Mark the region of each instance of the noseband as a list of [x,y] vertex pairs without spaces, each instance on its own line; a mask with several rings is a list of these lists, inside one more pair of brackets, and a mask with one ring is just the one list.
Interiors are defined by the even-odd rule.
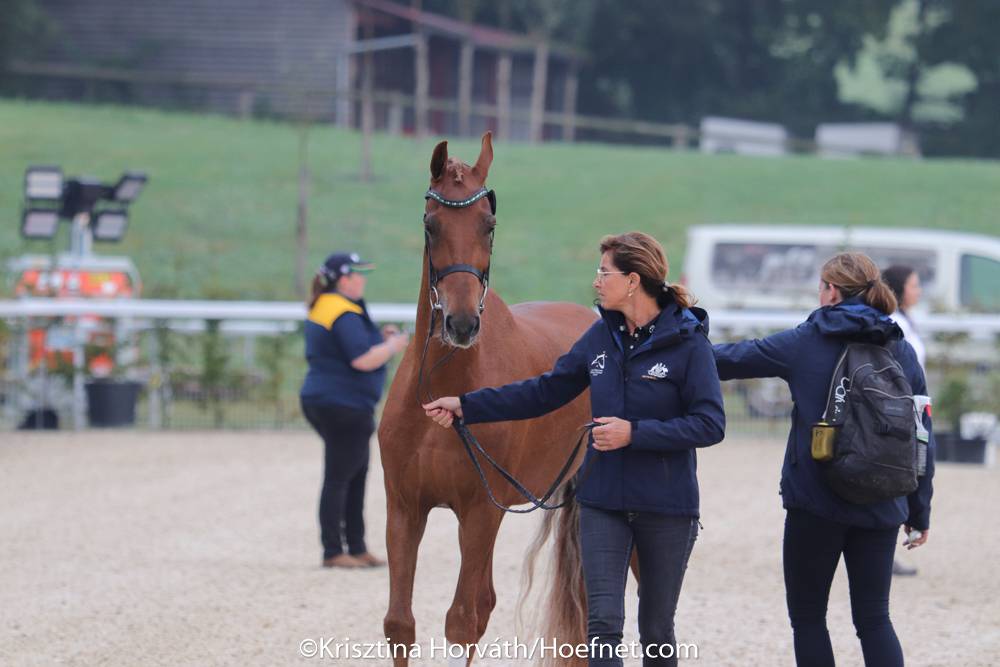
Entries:
[[[437,311],[442,310],[437,286],[438,282],[446,276],[455,273],[469,273],[475,276],[480,282],[483,288],[483,292],[478,307],[479,314],[483,312],[489,284],[490,264],[485,271],[480,271],[476,267],[462,263],[450,265],[440,270],[436,269],[431,258],[429,233],[425,231],[425,250],[428,260],[428,265],[430,292],[429,297],[432,310]],[[434,189],[428,189],[424,196],[425,200],[431,199],[446,207],[453,208],[467,208],[485,197],[489,203],[493,216],[497,209],[495,191],[482,188],[466,199],[460,200],[447,199]],[[490,257],[493,250],[493,231],[490,235]]]

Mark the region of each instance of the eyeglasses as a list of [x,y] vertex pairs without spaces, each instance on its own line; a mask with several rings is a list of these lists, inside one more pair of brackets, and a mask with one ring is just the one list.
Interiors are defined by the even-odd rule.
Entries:
[[598,283],[602,283],[607,275],[617,274],[620,275],[626,275],[626,273],[622,271],[604,271],[599,268],[596,271],[596,280]]

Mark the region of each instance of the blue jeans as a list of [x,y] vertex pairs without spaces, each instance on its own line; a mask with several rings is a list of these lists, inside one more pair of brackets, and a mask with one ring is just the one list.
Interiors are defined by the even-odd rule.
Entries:
[[687,563],[698,532],[698,520],[692,517],[681,517],[649,512],[608,511],[580,505],[580,532],[582,561],[588,601],[588,642],[591,647],[589,666],[620,667],[623,663],[615,651],[622,641],[624,621],[624,593],[633,545],[637,551],[639,564],[639,601],[638,620],[640,641],[644,649],[643,667],[677,665],[674,629],[674,615]]
[[837,523],[797,509],[788,509],[786,516],[783,555],[788,610],[793,628],[796,663],[803,667],[833,667],[835,663],[826,621],[827,605],[833,577],[843,553],[848,577],[853,621],[861,643],[865,664],[870,667],[903,667],[903,658],[901,648],[889,616],[889,597],[895,544],[899,531],[898,527],[886,529],[866,529]]

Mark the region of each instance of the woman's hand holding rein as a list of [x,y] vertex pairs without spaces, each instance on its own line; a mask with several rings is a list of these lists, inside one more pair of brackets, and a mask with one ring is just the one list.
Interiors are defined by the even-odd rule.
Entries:
[[427,416],[440,425],[446,428],[450,427],[456,417],[461,418],[463,417],[460,399],[454,396],[447,396],[435,400],[422,406]]

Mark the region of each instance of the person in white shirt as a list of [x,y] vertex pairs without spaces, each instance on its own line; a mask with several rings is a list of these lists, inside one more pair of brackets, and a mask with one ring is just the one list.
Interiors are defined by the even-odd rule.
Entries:
[[909,311],[920,301],[922,290],[918,274],[912,267],[904,265],[893,265],[882,272],[882,280],[888,284],[897,297],[898,310],[890,316],[898,325],[903,332],[905,340],[913,347],[921,367],[925,371],[926,348],[910,318]]
[[[913,267],[906,265],[894,265],[889,267],[882,272],[882,279],[895,294],[898,306],[897,310],[888,316],[900,327],[904,335],[904,339],[910,344],[914,351],[921,369],[925,371],[926,348],[918,333],[917,329],[910,318],[909,312],[920,300],[922,292],[919,276]],[[893,563],[893,574],[899,576],[911,576],[916,575],[917,571],[916,567],[909,566],[896,559]]]

